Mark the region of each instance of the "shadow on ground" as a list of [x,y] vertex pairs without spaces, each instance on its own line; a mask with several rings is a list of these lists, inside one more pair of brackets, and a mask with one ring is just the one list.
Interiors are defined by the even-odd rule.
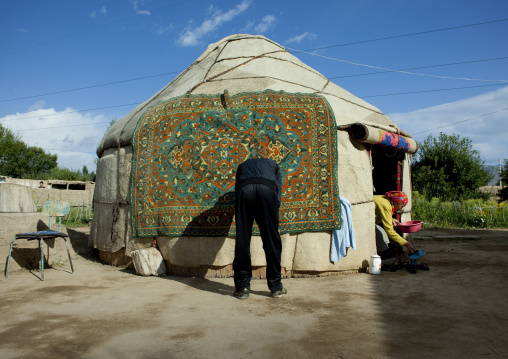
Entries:
[[[20,268],[31,271],[39,271],[40,265],[40,248],[37,240],[17,239],[12,248],[11,257],[9,265],[9,273]],[[99,261],[99,251],[88,246],[88,228],[83,228],[75,229],[67,228],[67,232],[69,236],[67,239],[71,258],[79,257],[91,261]],[[45,239],[43,248],[44,258],[44,268],[50,268],[59,269],[66,268],[70,269],[65,241],[61,238]],[[7,269],[8,252],[5,261],[4,274]],[[38,226],[37,230],[45,230],[48,226]]]
[[84,236],[71,229],[72,247],[77,254],[74,274],[69,274],[65,268],[47,271],[44,282],[20,271],[7,280],[0,278],[0,333],[0,358],[93,358],[173,359],[218,357],[226,359],[242,357],[259,358],[351,358],[403,359],[415,356],[426,358],[507,358],[508,314],[507,266],[508,230],[425,230],[414,237],[415,246],[428,252],[422,259],[429,265],[430,271],[413,274],[404,269],[374,275],[363,273],[332,277],[284,279],[289,294],[280,299],[270,298],[265,279],[252,280],[252,292],[248,300],[238,300],[231,295],[234,288],[232,278],[142,277],[129,270],[82,259],[89,255]]

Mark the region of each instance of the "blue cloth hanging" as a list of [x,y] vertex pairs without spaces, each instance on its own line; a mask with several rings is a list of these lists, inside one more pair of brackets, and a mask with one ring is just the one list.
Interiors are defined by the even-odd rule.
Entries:
[[346,256],[346,248],[352,247],[355,251],[356,247],[356,243],[352,219],[352,208],[350,202],[344,197],[340,196],[341,222],[341,228],[332,231],[332,236],[331,251],[330,258],[332,262],[338,262],[340,258]]

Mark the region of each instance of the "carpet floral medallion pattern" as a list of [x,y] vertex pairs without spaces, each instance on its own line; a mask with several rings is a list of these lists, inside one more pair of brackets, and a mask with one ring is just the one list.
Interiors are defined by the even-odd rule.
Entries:
[[235,236],[234,209],[234,192],[236,167],[249,158],[262,157],[274,159],[279,165],[282,178],[282,200],[279,217],[281,233],[316,231],[340,228],[340,213],[337,177],[337,151],[335,118],[326,99],[319,95],[267,90],[262,92],[241,93],[230,97],[228,93],[212,95],[185,95],[162,102],[148,109],[139,120],[132,139],[133,154],[130,195],[132,232],[135,237],[160,236]]

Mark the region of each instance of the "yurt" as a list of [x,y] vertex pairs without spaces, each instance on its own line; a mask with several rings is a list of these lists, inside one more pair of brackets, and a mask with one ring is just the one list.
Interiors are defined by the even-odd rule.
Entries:
[[[211,44],[199,58],[163,89],[114,124],[104,136],[97,148],[98,161],[94,199],[94,212],[89,245],[99,250],[101,261],[112,265],[130,265],[133,251],[154,246],[160,251],[170,274],[184,276],[231,277],[235,242],[234,205],[235,172],[238,164],[251,157],[268,157],[277,161],[283,174],[283,196],[279,217],[283,247],[281,267],[284,277],[293,277],[340,274],[365,270],[372,255],[376,252],[373,195],[399,189],[411,195],[409,164],[411,154],[417,150],[416,142],[378,109],[338,86],[291,54],[282,46],[262,36],[254,35],[233,35]],[[251,250],[254,277],[263,278],[266,264],[261,239],[254,227]],[[410,220],[411,198],[400,220]]]

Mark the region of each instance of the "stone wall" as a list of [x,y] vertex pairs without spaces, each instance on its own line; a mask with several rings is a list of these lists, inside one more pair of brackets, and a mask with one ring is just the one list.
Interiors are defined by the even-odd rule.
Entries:
[[36,212],[36,207],[32,198],[31,191],[28,187],[20,185],[9,183],[0,183],[0,213],[27,213]]
[[4,177],[0,177],[0,183],[13,184],[28,187],[30,187],[33,200],[37,206],[42,206],[47,200],[58,201],[67,201],[71,203],[71,206],[92,206],[95,183],[90,181],[85,182],[81,181],[42,180],[44,188],[39,188],[40,180],[23,179]]
[[34,201],[38,206],[43,204],[47,201],[67,201],[71,203],[71,206],[92,206],[93,200],[94,186],[92,185],[86,190],[64,190],[49,188],[32,188],[32,196]]

